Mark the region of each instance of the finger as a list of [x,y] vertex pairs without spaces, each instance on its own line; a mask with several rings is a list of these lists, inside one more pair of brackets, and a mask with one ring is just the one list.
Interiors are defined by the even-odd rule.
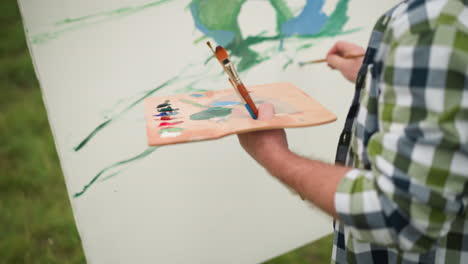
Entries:
[[328,58],[328,56],[336,54],[337,50],[337,46],[336,43],[335,43],[332,48],[328,51],[327,56]]
[[344,41],[337,41],[334,45],[330,50],[327,55],[327,56],[332,55],[336,55],[343,56],[352,44]]
[[327,57],[327,60],[328,66],[332,68],[333,69],[342,69],[345,62],[347,60],[337,55],[331,55]]
[[275,114],[274,106],[271,104],[263,104],[259,106],[259,111],[258,120],[269,120],[273,118]]
[[337,55],[343,57],[353,55],[363,54],[365,51],[365,49],[358,45],[349,42],[343,41],[338,41],[334,46],[329,52],[328,55]]

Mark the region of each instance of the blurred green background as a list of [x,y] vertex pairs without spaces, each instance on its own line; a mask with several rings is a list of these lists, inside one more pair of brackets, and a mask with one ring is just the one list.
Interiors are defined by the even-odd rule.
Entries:
[[[86,263],[67,195],[64,181],[44,107],[26,43],[21,19],[16,1],[12,0],[1,0],[0,5],[0,22],[1,26],[0,37],[0,263]],[[268,264],[323,263],[331,261],[332,236],[328,236],[318,241],[266,262]]]

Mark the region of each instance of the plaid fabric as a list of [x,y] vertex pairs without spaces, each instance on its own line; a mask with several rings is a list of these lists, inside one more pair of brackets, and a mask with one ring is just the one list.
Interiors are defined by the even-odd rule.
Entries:
[[355,95],[339,142],[336,161],[354,167],[341,181],[335,195],[335,206],[340,220],[334,223],[335,235],[332,262],[341,263],[468,263],[468,218],[466,211],[468,200],[468,0],[409,0],[401,3],[382,17],[375,26],[363,64],[358,76]]

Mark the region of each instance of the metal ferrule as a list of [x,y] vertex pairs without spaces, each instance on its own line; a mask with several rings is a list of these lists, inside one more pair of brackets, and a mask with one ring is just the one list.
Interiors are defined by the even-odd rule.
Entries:
[[234,66],[230,60],[229,59],[225,59],[223,62],[223,64],[225,68],[227,73],[232,81],[237,85],[241,84],[241,81],[239,76]]

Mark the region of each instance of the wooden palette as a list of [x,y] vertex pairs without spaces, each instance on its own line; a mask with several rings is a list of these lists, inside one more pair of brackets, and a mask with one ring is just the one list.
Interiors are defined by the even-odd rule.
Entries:
[[229,135],[253,131],[280,128],[302,127],[319,125],[335,121],[336,116],[311,97],[291,83],[274,83],[248,87],[250,94],[257,106],[263,103],[270,103],[274,105],[276,114],[273,118],[267,121],[261,121],[252,119],[244,105],[240,101],[234,89],[183,94],[168,96],[151,97],[145,100],[145,114],[148,144],[150,146],[157,146],[221,138]]

